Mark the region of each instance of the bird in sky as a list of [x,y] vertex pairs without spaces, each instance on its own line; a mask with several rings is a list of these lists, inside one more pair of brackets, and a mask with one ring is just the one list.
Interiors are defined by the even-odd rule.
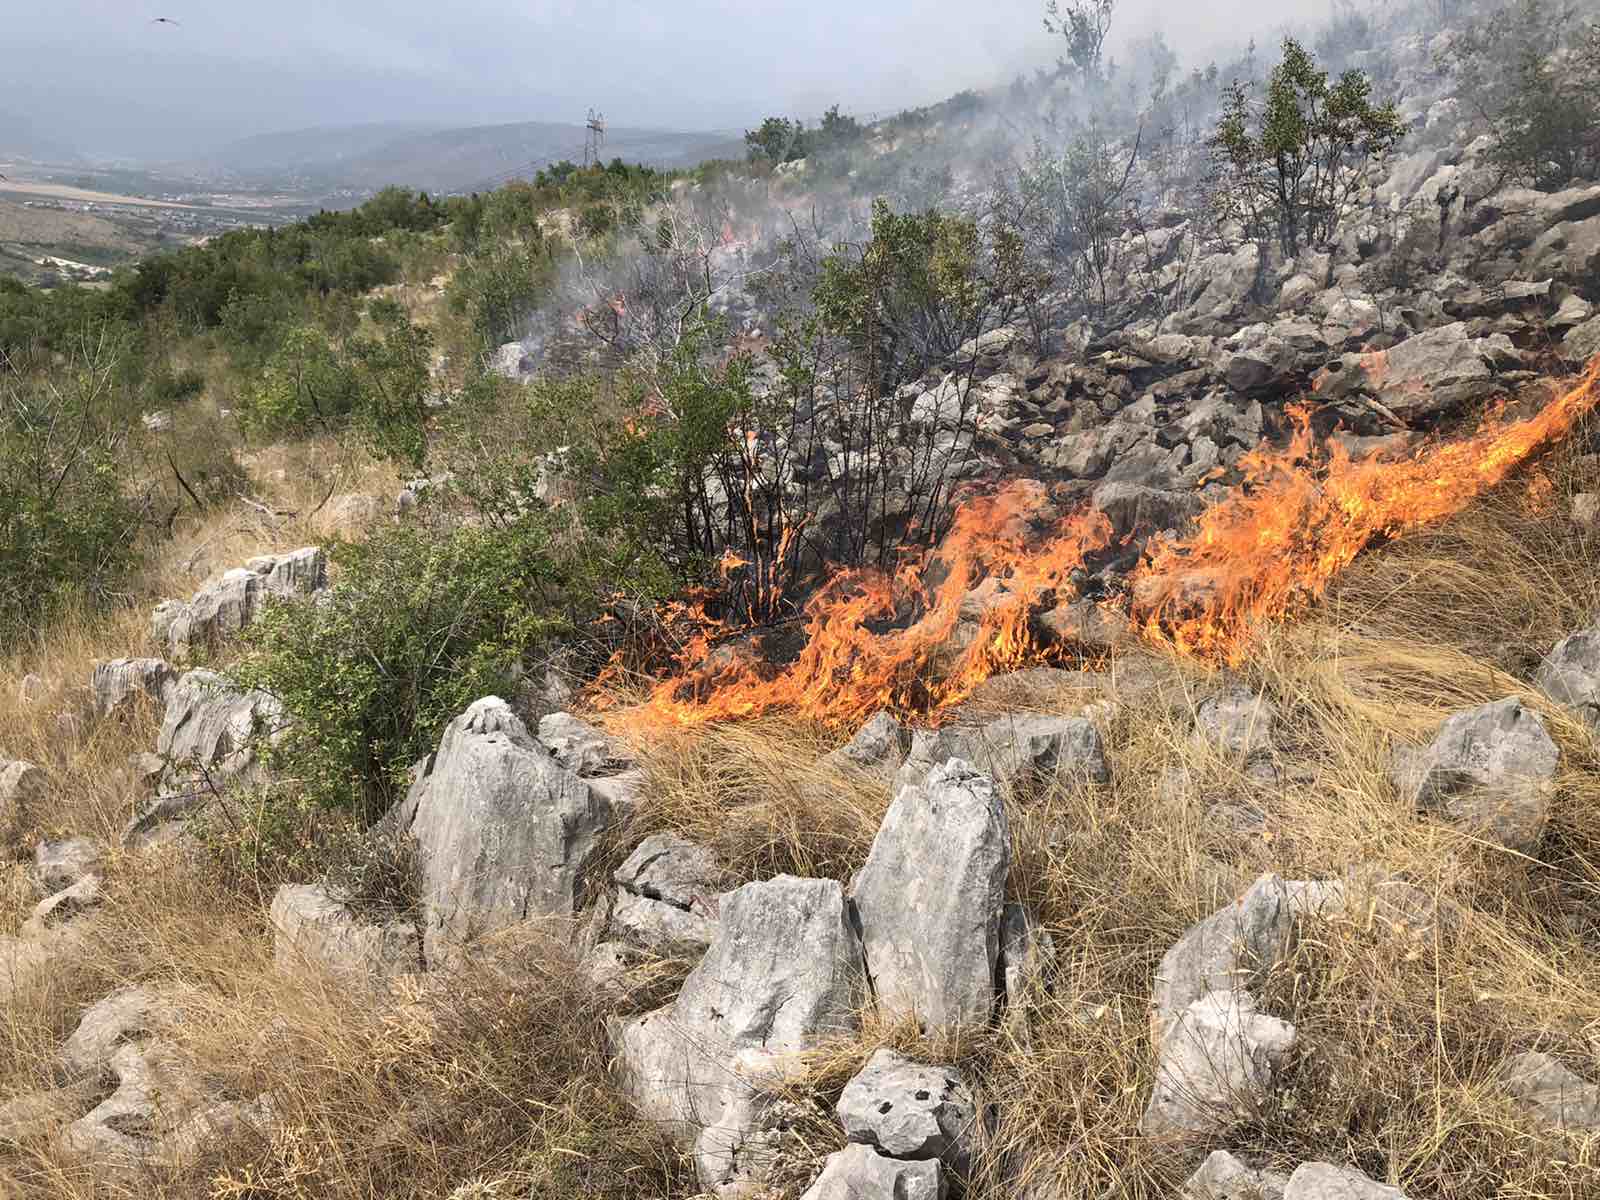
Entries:
[[151,23],[162,24],[166,24],[174,26],[179,26],[178,22],[172,19],[164,17],[159,17],[152,19]]

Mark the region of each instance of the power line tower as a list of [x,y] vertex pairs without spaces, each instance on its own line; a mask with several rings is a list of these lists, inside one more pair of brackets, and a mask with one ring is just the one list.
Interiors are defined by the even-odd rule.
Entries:
[[603,115],[590,108],[588,112],[586,127],[587,131],[584,155],[584,166],[600,165],[606,130],[606,122]]

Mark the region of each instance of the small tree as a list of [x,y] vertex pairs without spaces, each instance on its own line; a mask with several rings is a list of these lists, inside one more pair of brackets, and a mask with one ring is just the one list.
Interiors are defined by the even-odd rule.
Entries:
[[754,162],[763,161],[775,164],[790,162],[807,156],[807,138],[803,122],[782,117],[768,116],[759,128],[744,134],[750,160]]
[[1062,36],[1066,43],[1066,53],[1060,64],[1063,71],[1072,70],[1084,81],[1099,81],[1105,75],[1104,45],[1110,30],[1116,0],[1069,0],[1064,4],[1059,0],[1047,0],[1044,23],[1047,31]]
[[1037,144],[1031,162],[1021,171],[1019,191],[1027,202],[1031,238],[1037,250],[1064,273],[1062,281],[1105,314],[1109,300],[1110,284],[1119,271],[1118,246],[1129,222],[1130,179],[1139,154],[1142,130],[1125,154],[1111,143],[1098,124],[1091,123],[1074,135],[1063,154],[1052,154]]
[[1253,105],[1247,86],[1237,81],[1228,89],[1212,145],[1221,172],[1216,198],[1224,216],[1241,218],[1254,236],[1262,237],[1273,224],[1283,253],[1293,256],[1303,243],[1330,240],[1345,210],[1361,188],[1369,162],[1387,157],[1406,131],[1394,104],[1374,105],[1371,80],[1359,70],[1346,71],[1334,86],[1312,57],[1294,38],[1284,39],[1283,58],[1268,79],[1264,104]]

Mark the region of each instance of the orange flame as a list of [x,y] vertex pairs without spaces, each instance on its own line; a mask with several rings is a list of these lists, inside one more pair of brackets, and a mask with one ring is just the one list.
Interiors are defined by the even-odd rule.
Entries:
[[[804,606],[805,646],[792,663],[776,667],[746,650],[712,645],[720,630],[705,618],[677,655],[678,673],[656,685],[636,716],[686,727],[788,710],[832,724],[850,725],[883,708],[924,714],[937,722],[992,674],[1070,657],[1071,648],[1043,642],[1031,618],[1043,606],[1073,599],[1072,572],[1112,542],[1105,515],[1089,509],[1048,522],[1043,535],[1034,532],[1049,505],[1042,484],[1024,480],[962,504],[938,550],[909,558],[895,573],[851,570],[834,575]],[[1426,446],[1401,461],[1380,461],[1377,452],[1355,460],[1337,443],[1316,447],[1307,409],[1294,408],[1291,443],[1282,449],[1259,448],[1240,461],[1243,483],[1200,517],[1192,535],[1153,538],[1119,602],[1147,638],[1187,655],[1238,664],[1263,622],[1281,618],[1322,597],[1337,574],[1374,541],[1404,534],[1453,514],[1498,484],[1539,449],[1567,432],[1600,402],[1598,357],[1582,377],[1529,419],[1511,422],[1492,412],[1470,438]]]
[[1457,512],[1498,484],[1541,447],[1562,436],[1598,402],[1599,357],[1584,375],[1533,417],[1511,423],[1492,413],[1471,438],[1426,446],[1404,461],[1381,461],[1375,453],[1354,461],[1338,443],[1314,454],[1306,410],[1294,410],[1295,432],[1286,450],[1259,450],[1240,461],[1245,485],[1201,515],[1196,532],[1188,537],[1155,539],[1132,583],[1132,609],[1149,637],[1171,643],[1180,652],[1240,663],[1258,626],[1322,596],[1336,575],[1373,541],[1405,534]]

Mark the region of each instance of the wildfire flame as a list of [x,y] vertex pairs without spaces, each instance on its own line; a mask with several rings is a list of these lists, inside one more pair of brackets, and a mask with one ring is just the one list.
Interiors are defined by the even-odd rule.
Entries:
[[[659,683],[633,716],[687,727],[787,710],[831,724],[849,725],[885,708],[939,719],[993,674],[1063,658],[1071,651],[1041,639],[1031,617],[1045,605],[1067,602],[1078,594],[1071,577],[1091,556],[1112,546],[1113,533],[1104,515],[1089,509],[1050,521],[1043,535],[1035,532],[1036,517],[1049,508],[1041,483],[1023,480],[962,504],[938,550],[910,557],[894,573],[848,570],[831,578],[803,607],[805,646],[793,661],[779,667],[748,651],[715,644],[730,631],[705,618],[677,656],[677,672]],[[1184,654],[1237,665],[1262,623],[1287,616],[1323,596],[1334,578],[1374,541],[1405,534],[1453,514],[1500,483],[1536,451],[1563,436],[1600,401],[1598,357],[1583,376],[1530,418],[1512,421],[1496,410],[1466,439],[1426,445],[1399,461],[1382,461],[1377,452],[1355,459],[1337,442],[1317,446],[1307,408],[1292,409],[1293,435],[1284,448],[1261,447],[1241,460],[1242,484],[1200,516],[1193,534],[1153,538],[1129,580],[1125,596],[1101,603],[1120,610],[1146,638]]]

